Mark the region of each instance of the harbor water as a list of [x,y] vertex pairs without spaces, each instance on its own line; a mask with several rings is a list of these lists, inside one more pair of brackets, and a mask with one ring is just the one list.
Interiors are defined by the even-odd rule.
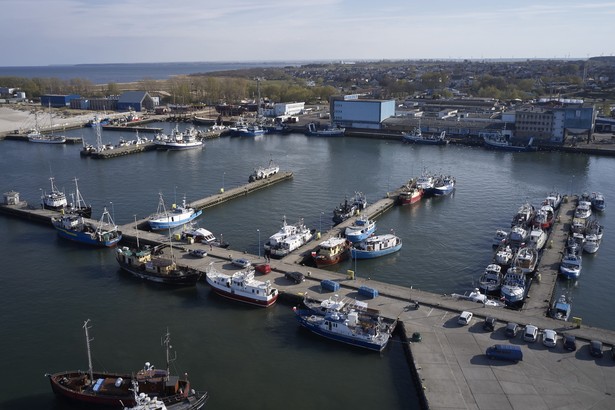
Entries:
[[[565,293],[572,299],[573,315],[594,326],[615,329],[615,321],[610,296],[615,290],[609,269],[614,264],[613,233],[615,226],[607,204],[615,195],[615,159],[553,152],[507,153],[488,151],[478,147],[405,145],[400,142],[352,138],[317,138],[293,134],[245,138],[226,137],[206,141],[204,149],[181,152],[154,151],[106,160],[79,157],[80,146],[33,144],[9,140],[1,143],[0,179],[3,192],[17,190],[23,199],[36,206],[43,191],[49,191],[49,176],[68,194],[77,176],[81,193],[94,206],[94,219],[107,207],[118,224],[126,224],[155,212],[161,192],[168,205],[181,202],[184,194],[188,202],[246,183],[252,170],[273,160],[284,171],[293,171],[294,178],[204,211],[198,223],[230,243],[231,248],[257,254],[267,238],[278,230],[284,218],[291,224],[302,218],[310,227],[324,232],[332,226],[332,210],[357,190],[365,193],[369,202],[375,202],[425,170],[455,176],[458,185],[452,196],[424,199],[417,204],[393,208],[377,218],[377,233],[396,232],[404,241],[401,251],[379,259],[351,261],[329,268],[344,277],[350,268],[356,276],[439,293],[461,293],[471,290],[492,256],[491,240],[497,228],[508,228],[516,209],[527,200],[537,206],[551,190],[566,194],[599,191],[606,195],[607,210],[597,217],[606,230],[599,253],[585,256],[579,281],[558,281],[558,293]],[[418,408],[417,396],[399,339],[392,341],[381,355],[321,339],[298,327],[289,304],[280,303],[269,309],[254,309],[216,297],[204,283],[193,289],[166,289],[138,281],[120,272],[111,249],[89,249],[58,238],[52,228],[0,215],[3,284],[0,294],[2,336],[0,346],[5,355],[0,408],[74,408],[53,396],[45,373],[88,368],[82,323],[90,318],[94,368],[116,371],[137,371],[146,361],[164,367],[160,337],[168,327],[178,358],[171,370],[179,375],[187,371],[195,388],[210,391],[210,408],[240,409],[245,408]],[[95,144],[94,130],[86,128],[66,133]],[[104,143],[134,138],[132,134],[103,131]],[[175,124],[150,124],[169,131]]]

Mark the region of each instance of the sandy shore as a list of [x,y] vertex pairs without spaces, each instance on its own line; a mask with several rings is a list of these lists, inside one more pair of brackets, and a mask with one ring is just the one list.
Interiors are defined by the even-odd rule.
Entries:
[[[26,132],[35,127],[37,123],[42,128],[49,128],[51,125],[49,112],[41,107],[33,106],[22,107],[18,108],[4,106],[0,108],[0,133],[6,133],[15,131]],[[98,113],[94,112],[72,114],[65,111],[52,113],[52,122],[55,127],[60,127],[78,124],[82,124],[93,118]]]

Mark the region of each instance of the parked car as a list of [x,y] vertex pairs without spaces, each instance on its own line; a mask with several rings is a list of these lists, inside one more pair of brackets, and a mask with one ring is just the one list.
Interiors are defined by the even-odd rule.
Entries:
[[490,359],[508,360],[516,363],[517,362],[523,359],[523,353],[520,346],[512,345],[497,344],[490,347],[486,349],[486,356]]
[[545,329],[543,333],[543,344],[548,347],[555,347],[557,343],[557,332],[551,329]]
[[298,284],[299,283],[303,282],[305,279],[305,275],[302,273],[297,271],[294,271],[290,272],[286,272],[285,275],[286,278],[293,281]]
[[563,345],[564,349],[570,351],[574,351],[577,349],[575,336],[571,335],[565,335],[564,338]]
[[592,340],[589,345],[590,353],[591,356],[596,358],[600,358],[604,355],[602,349],[603,345],[601,341],[596,340]]
[[538,328],[533,325],[530,324],[526,325],[525,330],[523,335],[523,339],[527,342],[528,342],[532,343],[536,341],[538,337]]
[[516,323],[511,322],[509,323],[508,323],[505,329],[505,335],[510,338],[515,338],[519,330],[519,325]]
[[483,329],[487,331],[493,331],[495,328],[496,320],[494,317],[490,316],[489,316],[487,317],[486,317],[484,322],[483,325]]
[[472,319],[473,315],[473,313],[468,311],[463,311],[460,315],[457,322],[462,326],[469,325]]
[[237,258],[232,260],[232,264],[238,267],[245,268],[247,268],[251,266],[251,262],[248,260],[244,258]]

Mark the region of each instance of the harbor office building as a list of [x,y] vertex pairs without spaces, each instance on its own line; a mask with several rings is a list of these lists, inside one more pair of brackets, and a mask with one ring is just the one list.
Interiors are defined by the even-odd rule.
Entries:
[[349,128],[380,129],[383,121],[395,115],[395,100],[360,99],[358,94],[353,95],[335,96],[330,97],[330,104],[331,122],[341,127]]

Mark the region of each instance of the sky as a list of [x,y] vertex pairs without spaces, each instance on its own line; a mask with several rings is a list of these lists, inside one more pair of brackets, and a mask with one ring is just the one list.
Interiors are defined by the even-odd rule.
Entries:
[[0,66],[38,66],[60,64],[162,62],[257,61],[374,60],[528,58],[584,58],[603,55],[615,55],[615,1],[579,0],[542,1],[536,0],[496,1],[466,0],[224,0],[0,0],[3,28],[0,37]]

